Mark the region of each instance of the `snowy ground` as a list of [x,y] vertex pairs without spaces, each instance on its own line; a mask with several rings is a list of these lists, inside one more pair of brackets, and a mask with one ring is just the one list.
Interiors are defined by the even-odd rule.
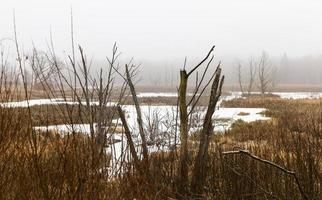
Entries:
[[[315,99],[322,98],[322,92],[273,92],[270,94],[277,95],[283,99]],[[228,96],[223,96],[222,100],[230,100],[235,98],[239,98],[242,97],[242,93],[240,92],[230,92],[232,93]],[[261,94],[258,92],[253,92],[250,94]]]
[[[29,106],[46,105],[77,105],[78,103],[79,102],[74,102],[69,100],[65,101],[64,99],[60,98],[56,98],[52,99],[34,99],[30,100],[18,101],[10,102],[0,103],[0,106],[5,107],[16,107],[25,108]],[[107,106],[111,106],[116,105],[116,102],[109,102]],[[90,102],[91,105],[96,105],[100,104],[96,101],[94,102]],[[82,105],[86,105],[86,102],[84,101],[81,102]]]
[[62,125],[58,125],[40,126],[34,126],[34,129],[38,130],[47,131],[57,131],[62,134],[66,134],[74,131],[75,132],[79,132],[89,134],[90,132],[90,125],[88,124],[72,124],[74,125],[60,124]]

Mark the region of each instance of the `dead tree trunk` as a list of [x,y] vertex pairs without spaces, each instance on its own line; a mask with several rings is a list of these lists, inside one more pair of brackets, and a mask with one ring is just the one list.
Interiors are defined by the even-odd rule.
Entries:
[[203,191],[202,190],[206,175],[207,171],[205,166],[207,162],[208,148],[210,140],[210,137],[213,132],[212,117],[216,107],[216,105],[221,95],[221,91],[223,84],[225,76],[221,77],[221,69],[219,65],[215,73],[215,77],[212,84],[211,89],[211,93],[207,110],[203,125],[203,128],[201,132],[200,137],[199,149],[197,157],[195,160],[193,172],[192,176],[191,191],[198,194]]
[[134,164],[137,170],[140,170],[139,160],[136,152],[134,143],[132,139],[131,133],[126,121],[126,119],[122,110],[120,106],[118,106],[117,109],[118,109],[118,113],[123,125],[125,134],[127,139],[127,143],[128,143],[131,155],[134,161]]
[[242,66],[240,63],[238,66],[238,80],[241,93],[244,94],[244,91],[242,83],[242,74],[241,70]]
[[188,76],[185,70],[181,70],[183,71],[180,71],[180,78],[179,95],[179,99],[180,121],[180,138],[181,142],[180,153],[180,166],[179,170],[180,178],[180,189],[183,193],[187,187],[188,183],[188,117],[186,101],[186,96],[187,86]]
[[249,82],[247,90],[247,95],[250,96],[252,92],[253,88],[253,85],[255,81],[256,69],[255,65],[254,67],[254,62],[253,58],[250,58],[249,65]]
[[[187,192],[188,186],[188,158],[189,160],[188,151],[188,115],[189,115],[187,110],[188,106],[193,102],[189,102],[187,106],[186,98],[188,79],[190,75],[200,67],[203,63],[207,61],[214,49],[214,45],[204,59],[191,70],[187,73],[184,66],[184,69],[180,71],[180,75],[179,96],[179,100],[180,122],[180,139],[181,143],[180,152],[179,175],[179,193],[184,194]],[[192,99],[194,99],[196,94],[198,93],[198,90],[200,85],[203,80],[204,76],[203,77],[197,87],[194,95]],[[213,56],[208,63],[204,73],[205,74],[213,58]],[[196,103],[199,98],[198,98],[193,106],[192,111]]]
[[271,86],[273,81],[272,72],[273,69],[272,64],[268,55],[266,52],[263,52],[258,65],[258,70],[259,86],[261,94],[263,95],[268,91]]
[[141,111],[134,86],[131,79],[131,75],[129,71],[128,65],[126,65],[126,76],[127,82],[129,86],[131,92],[132,98],[134,102],[137,114],[137,120],[139,129],[139,133],[142,141],[142,145],[143,159],[146,165],[147,163],[148,165],[148,153],[147,144],[144,131],[143,124],[142,116]]

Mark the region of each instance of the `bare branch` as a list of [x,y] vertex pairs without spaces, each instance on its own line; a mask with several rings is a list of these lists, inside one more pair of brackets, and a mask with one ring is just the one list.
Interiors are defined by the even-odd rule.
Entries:
[[194,101],[195,97],[196,96],[203,81],[206,74],[211,63],[214,58],[214,56],[213,54],[207,65],[204,71],[201,79],[198,85],[197,86],[192,98],[188,104],[187,106],[188,106]]
[[213,51],[215,47],[214,45],[210,50],[205,58],[197,65],[189,72],[188,73],[187,75],[188,77],[199,67],[207,60]]
[[249,152],[245,150],[239,150],[235,151],[230,151],[222,152],[222,155],[226,156],[227,155],[234,155],[238,154],[245,155],[249,157],[265,164],[267,164],[284,172],[285,173],[290,175],[294,177],[295,180],[299,190],[303,199],[308,200],[308,198],[306,194],[304,192],[300,184],[299,180],[294,171],[291,171],[279,165],[268,160],[263,159],[257,156],[253,155]]

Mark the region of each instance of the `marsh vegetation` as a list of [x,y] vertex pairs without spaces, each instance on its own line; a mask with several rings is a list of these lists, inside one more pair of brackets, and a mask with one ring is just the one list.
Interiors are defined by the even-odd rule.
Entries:
[[[139,71],[133,60],[124,65],[118,65],[118,48],[114,44],[111,56],[106,59],[106,67],[102,67],[96,75],[90,74],[90,62],[86,56],[85,50],[80,46],[76,49],[73,44],[72,54],[63,62],[56,56],[53,42],[51,42],[48,52],[41,52],[34,48],[29,56],[22,54],[15,34],[16,59],[12,62],[6,60],[5,52],[1,52],[0,101],[0,199],[291,199],[322,199],[322,100],[319,92],[314,98],[298,99],[280,98],[284,95],[267,93],[266,79],[261,80],[260,95],[251,91],[228,95],[230,91],[223,91],[224,79],[220,62],[215,64],[214,46],[196,66],[186,66],[186,61],[182,68],[177,92],[165,95],[153,93],[139,93],[135,85]],[[26,65],[31,68],[30,74],[26,73]],[[196,80],[191,80],[194,73]],[[223,129],[217,129],[221,126],[227,127]],[[116,80],[121,79],[121,85]],[[36,100],[40,96],[44,99]]]

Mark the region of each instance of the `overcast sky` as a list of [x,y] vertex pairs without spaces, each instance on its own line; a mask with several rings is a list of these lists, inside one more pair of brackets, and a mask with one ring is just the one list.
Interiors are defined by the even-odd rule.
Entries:
[[33,41],[37,47],[45,48],[51,28],[56,49],[70,51],[70,11],[72,6],[74,17],[75,40],[87,49],[87,53],[95,59],[103,59],[109,52],[115,40],[121,51],[127,56],[142,60],[161,60],[182,59],[186,56],[193,58],[199,57],[205,54],[213,43],[217,46],[215,51],[221,56],[247,57],[258,54],[264,49],[275,57],[286,53],[291,56],[318,55],[322,54],[322,0],[227,0],[223,1],[207,0],[192,1],[188,0],[164,0],[160,1],[146,0],[86,0],[1,0],[0,11],[0,38],[12,37],[13,28],[13,10],[15,10],[19,37],[25,48],[29,47]]

